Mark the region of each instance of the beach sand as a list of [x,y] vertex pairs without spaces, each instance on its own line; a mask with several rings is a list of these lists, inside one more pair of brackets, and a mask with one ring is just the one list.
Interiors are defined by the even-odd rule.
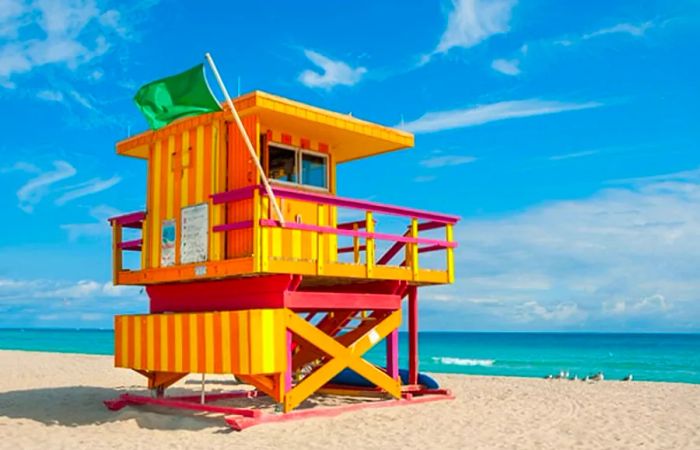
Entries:
[[[144,379],[135,373],[112,367],[112,357],[102,356],[7,351],[0,351],[0,448],[41,448],[45,450],[63,448],[250,448],[445,448],[592,449],[603,448],[626,449],[700,449],[700,385],[638,382],[594,382],[452,375],[436,375],[441,384],[454,392],[456,400],[352,412],[331,418],[318,418],[256,426],[241,432],[232,432],[219,416],[201,416],[193,413],[130,407],[114,413],[103,406],[102,400],[113,398],[126,391],[144,391]],[[195,375],[176,384],[173,392],[198,389],[199,377]],[[212,382],[207,388],[212,390],[228,386]],[[216,380],[225,380],[220,376],[210,376]]]

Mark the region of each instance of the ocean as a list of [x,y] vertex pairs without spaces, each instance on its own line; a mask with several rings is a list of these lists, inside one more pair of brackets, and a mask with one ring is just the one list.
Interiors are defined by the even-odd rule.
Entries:
[[[420,370],[428,372],[533,377],[543,377],[550,374],[555,375],[563,371],[582,377],[602,371],[607,379],[621,379],[631,373],[635,380],[679,382],[700,384],[700,334],[619,334],[597,333],[480,333],[458,332],[423,332],[419,334]],[[0,349],[109,355],[113,353],[113,332],[108,330],[20,329],[0,329]],[[400,367],[407,367],[407,335],[400,332]],[[369,359],[381,365],[385,347],[380,344],[367,354]]]

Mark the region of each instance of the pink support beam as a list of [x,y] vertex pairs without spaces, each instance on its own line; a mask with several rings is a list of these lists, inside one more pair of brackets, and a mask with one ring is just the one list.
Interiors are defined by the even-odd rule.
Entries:
[[124,228],[131,228],[140,229],[142,228],[142,224],[146,216],[146,212],[142,211],[139,212],[135,212],[109,218],[108,220],[112,225],[117,224],[121,225]]
[[125,241],[118,243],[118,247],[123,250],[137,251],[141,251],[143,242],[142,239],[137,239],[135,240]]
[[408,325],[409,337],[409,384],[417,384],[418,380],[419,363],[418,350],[418,303],[417,286],[410,286],[408,290],[408,317],[409,321]]

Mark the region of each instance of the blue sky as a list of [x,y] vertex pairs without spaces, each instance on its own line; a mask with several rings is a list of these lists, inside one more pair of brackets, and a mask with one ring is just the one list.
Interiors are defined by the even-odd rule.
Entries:
[[338,169],[340,195],[460,214],[457,284],[423,290],[421,312],[425,329],[484,330],[700,331],[700,139],[697,45],[700,38],[700,5],[693,1],[594,1],[584,2],[483,0],[400,2],[272,2],[223,5],[216,2],[143,1],[130,3],[86,0],[0,1],[0,101],[2,105],[0,152],[0,206],[4,214],[0,236],[0,326],[109,327],[113,313],[146,311],[146,300],[138,289],[111,286],[109,215],[143,209],[145,176],[144,162],[115,156],[113,143],[147,126],[130,99],[141,84],[198,64],[205,51],[211,51],[233,92],[240,77],[242,92],[260,89],[416,133],[416,149],[351,163]]

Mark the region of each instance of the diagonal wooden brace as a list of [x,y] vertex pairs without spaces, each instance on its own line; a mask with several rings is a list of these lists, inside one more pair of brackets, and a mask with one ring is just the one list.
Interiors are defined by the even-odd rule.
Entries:
[[345,368],[349,368],[384,390],[395,398],[400,398],[401,394],[399,381],[392,378],[384,372],[361,357],[366,352],[390,333],[399,327],[401,320],[401,310],[396,310],[382,320],[375,323],[373,327],[364,333],[346,347],[324,332],[300,317],[292,311],[288,311],[287,318],[287,328],[301,338],[315,346],[324,353],[328,355],[331,359],[305,378],[285,395],[284,412],[290,411],[319,389]]

